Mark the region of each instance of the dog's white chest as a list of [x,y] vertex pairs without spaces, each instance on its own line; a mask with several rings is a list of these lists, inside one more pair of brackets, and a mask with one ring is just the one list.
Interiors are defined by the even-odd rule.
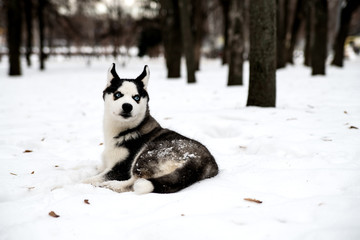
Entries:
[[108,146],[110,147],[106,147],[103,152],[102,155],[103,164],[105,169],[110,169],[114,167],[117,163],[122,161],[126,159],[129,155],[129,151],[127,148],[123,147],[122,147]]

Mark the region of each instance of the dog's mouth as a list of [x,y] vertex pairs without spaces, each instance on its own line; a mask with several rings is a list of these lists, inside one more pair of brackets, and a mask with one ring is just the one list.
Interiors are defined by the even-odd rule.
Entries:
[[120,113],[119,115],[125,119],[131,118],[132,116],[132,114],[130,113]]

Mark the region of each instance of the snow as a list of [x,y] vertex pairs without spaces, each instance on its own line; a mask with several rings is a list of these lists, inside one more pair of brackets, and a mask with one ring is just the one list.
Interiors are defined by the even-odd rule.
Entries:
[[[248,83],[248,64],[245,65],[245,85],[241,87],[226,87],[227,69],[218,61],[202,59],[201,71],[197,73],[198,83],[187,86],[185,78],[178,80],[167,80],[163,59],[131,59],[125,67],[117,64],[118,72],[121,77],[137,77],[145,64],[149,65],[151,74],[149,86],[151,114],[164,126],[204,143],[215,157],[220,169],[219,175],[191,186],[175,194],[152,194],[138,195],[132,192],[122,194],[80,183],[84,179],[95,174],[103,147],[102,124],[103,99],[102,91],[106,84],[106,74],[112,59],[93,60],[89,67],[85,60],[52,58],[47,62],[47,71],[41,72],[36,67],[26,68],[23,62],[23,77],[7,77],[7,60],[3,58],[0,69],[0,239],[153,239],[302,239],[360,239],[360,129],[360,58],[347,61],[343,70],[328,65],[326,77],[310,77],[310,70],[300,65],[290,66],[277,72],[277,108],[246,107]],[[260,200],[261,204],[244,200],[245,197]],[[61,217],[55,218],[48,215],[52,210]]]

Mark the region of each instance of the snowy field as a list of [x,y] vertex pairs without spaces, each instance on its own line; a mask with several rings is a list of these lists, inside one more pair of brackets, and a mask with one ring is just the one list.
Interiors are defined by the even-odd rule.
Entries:
[[[203,181],[175,194],[157,194],[137,195],[131,192],[122,194],[80,183],[84,178],[94,175],[103,148],[102,123],[103,100],[102,93],[106,80],[106,72],[112,60],[93,61],[89,67],[83,60],[49,59],[46,72],[38,72],[37,65],[28,70],[23,62],[24,76],[9,78],[7,74],[7,59],[2,59],[0,67],[0,239],[68,240],[75,239],[145,239],[149,240],[186,239],[266,239],[282,240],[297,239],[355,240],[360,238],[360,59],[346,61],[344,70],[329,66],[326,77],[310,77],[310,69],[298,65],[277,71],[277,108],[246,107],[248,83],[248,65],[245,65],[245,86],[226,88],[227,68],[221,66],[219,61],[202,60],[201,71],[197,73],[198,83],[194,85],[185,85],[185,79],[167,80],[163,59],[131,59],[126,67],[117,66],[120,77],[132,78],[140,74],[145,64],[149,65],[151,73],[149,85],[151,114],[165,127],[170,128],[204,143],[216,158],[221,172],[214,178]],[[259,199],[262,203],[248,201],[244,198]],[[48,215],[52,211],[61,217],[56,218]]]

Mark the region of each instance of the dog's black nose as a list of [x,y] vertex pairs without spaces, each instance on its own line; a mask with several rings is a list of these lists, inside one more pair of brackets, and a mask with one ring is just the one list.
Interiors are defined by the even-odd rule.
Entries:
[[133,107],[132,105],[128,103],[124,103],[122,106],[122,108],[125,114],[126,113],[130,113],[132,111]]

